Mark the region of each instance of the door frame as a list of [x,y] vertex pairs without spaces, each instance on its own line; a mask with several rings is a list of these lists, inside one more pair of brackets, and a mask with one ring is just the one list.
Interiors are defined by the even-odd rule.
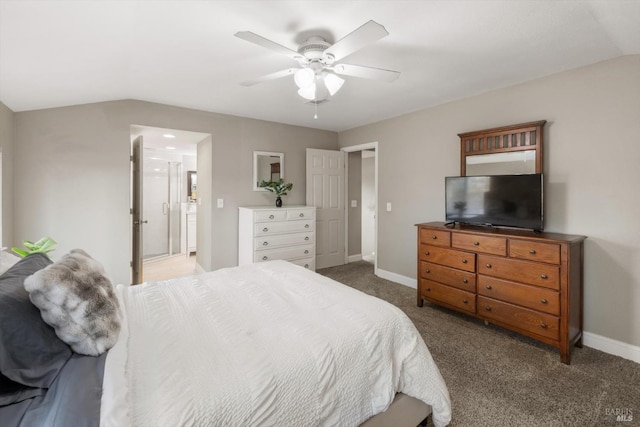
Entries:
[[[374,167],[374,188],[375,208],[374,227],[375,231],[374,240],[374,274],[378,275],[378,187],[378,164],[379,160],[378,141],[350,146],[340,148],[340,150],[346,153],[357,152],[367,150],[375,150]],[[348,202],[349,198],[348,189],[349,180],[348,165],[348,153],[345,157],[345,185],[344,189],[345,205],[344,214],[345,218],[344,223],[345,265],[349,263],[348,246],[349,227],[348,216]]]

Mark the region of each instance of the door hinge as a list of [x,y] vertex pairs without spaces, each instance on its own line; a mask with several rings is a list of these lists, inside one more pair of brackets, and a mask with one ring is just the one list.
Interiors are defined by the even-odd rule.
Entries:
[[130,267],[133,268],[133,261],[130,261]]
[[134,162],[134,156],[132,155],[130,155],[130,161],[133,162]]
[[134,213],[133,208],[130,208],[130,214],[133,214]]

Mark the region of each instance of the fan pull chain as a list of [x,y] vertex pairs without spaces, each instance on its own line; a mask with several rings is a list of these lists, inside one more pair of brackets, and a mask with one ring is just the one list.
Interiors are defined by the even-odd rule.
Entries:
[[317,111],[317,105],[318,105],[317,101],[315,102],[314,103],[315,111],[314,115],[314,119],[317,119],[318,118]]

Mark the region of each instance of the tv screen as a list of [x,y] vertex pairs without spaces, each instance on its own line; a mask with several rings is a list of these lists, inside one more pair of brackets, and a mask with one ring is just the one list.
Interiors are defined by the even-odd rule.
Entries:
[[526,174],[522,175],[505,175],[450,177],[445,177],[446,211],[446,221],[480,225],[505,226],[532,229],[539,231],[543,229],[543,179],[542,174]]

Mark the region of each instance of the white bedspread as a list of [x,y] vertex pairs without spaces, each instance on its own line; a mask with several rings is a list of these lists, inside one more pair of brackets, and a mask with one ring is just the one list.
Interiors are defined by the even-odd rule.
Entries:
[[401,310],[386,302],[284,261],[274,261],[221,270],[181,279],[117,288],[126,318],[120,338],[106,359],[101,427],[252,426],[356,426],[387,408],[398,390],[432,405],[434,425],[442,426],[450,422],[451,412],[448,390],[426,346],[412,323]]

